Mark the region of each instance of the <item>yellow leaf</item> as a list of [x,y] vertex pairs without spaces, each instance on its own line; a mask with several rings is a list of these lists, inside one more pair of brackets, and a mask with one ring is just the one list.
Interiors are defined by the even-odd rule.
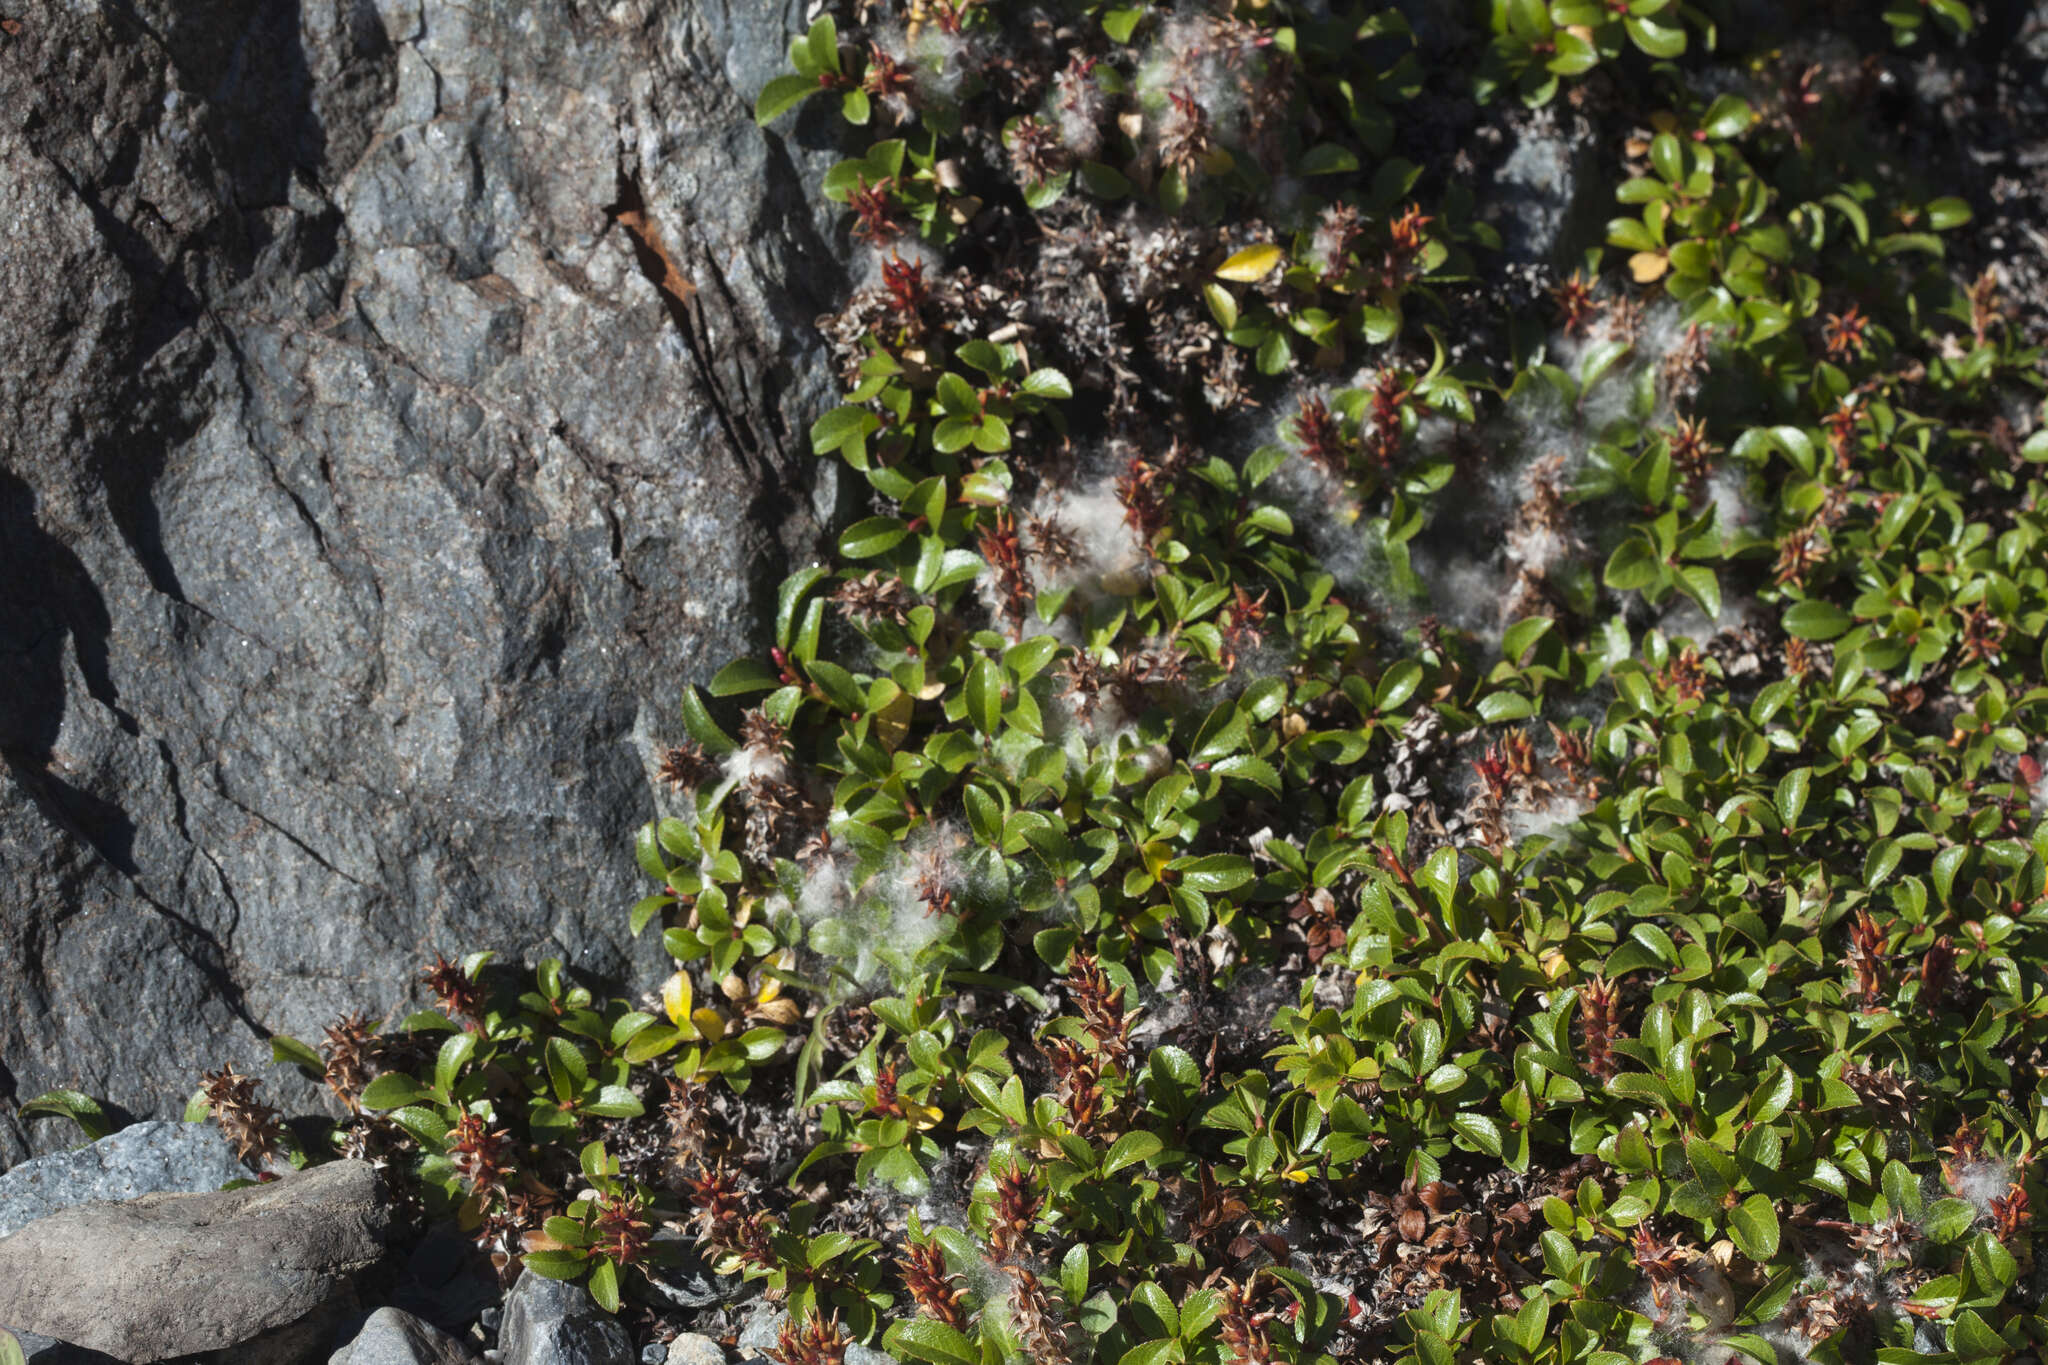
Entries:
[[884,750],[894,753],[907,734],[910,724],[914,703],[908,694],[899,691],[891,700],[873,714],[875,738]]
[[726,1031],[726,1021],[716,1010],[706,1007],[695,1010],[691,1016],[691,1021],[705,1039],[715,1042],[723,1038]]
[[1668,256],[1661,252],[1646,252],[1634,253],[1628,260],[1632,276],[1637,283],[1651,283],[1661,278],[1669,268]]
[[1242,249],[1230,257],[1215,271],[1218,278],[1235,282],[1250,283],[1260,280],[1280,264],[1284,255],[1280,247],[1271,243],[1263,243]]
[[665,982],[662,991],[664,1009],[673,1024],[680,1029],[687,1028],[693,1004],[693,986],[686,972],[678,971]]

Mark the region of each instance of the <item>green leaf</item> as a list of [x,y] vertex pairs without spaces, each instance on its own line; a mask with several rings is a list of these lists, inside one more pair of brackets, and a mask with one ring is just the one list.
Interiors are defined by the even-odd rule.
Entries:
[[716,674],[708,685],[708,690],[712,696],[721,698],[771,690],[781,685],[782,680],[777,673],[759,660],[752,657],[741,657],[730,662]]
[[325,1062],[312,1047],[297,1039],[279,1034],[271,1038],[273,1062],[295,1065],[305,1070],[317,1079],[325,1074]]
[[526,1268],[546,1278],[571,1282],[581,1276],[588,1262],[585,1254],[575,1251],[553,1249],[526,1253],[522,1259]]
[[1973,1205],[1961,1199],[1945,1198],[1930,1206],[1922,1227],[1927,1236],[1939,1243],[1950,1243],[1961,1239],[1974,1227],[1978,1214]]
[[755,111],[756,124],[763,127],[822,88],[815,78],[796,74],[787,74],[770,79],[756,98]]
[[685,684],[682,697],[682,717],[686,733],[712,757],[725,757],[737,748],[735,741],[722,730],[710,715],[694,685]]
[[1323,143],[1309,149],[1296,165],[1296,172],[1303,176],[1352,173],[1361,169],[1358,157],[1350,150],[1337,144]]
[[841,70],[836,22],[829,13],[818,17],[812,24],[806,36],[806,42],[814,69],[838,74]]
[[936,383],[935,394],[942,410],[949,415],[959,417],[979,415],[981,408],[974,386],[960,374],[949,371],[940,375]]
[[1178,1309],[1171,1298],[1157,1282],[1148,1280],[1140,1284],[1131,1293],[1130,1301],[1134,1309],[1135,1325],[1148,1335],[1156,1333],[1168,1336],[1179,1336],[1181,1332]]
[[838,543],[839,551],[848,558],[859,559],[871,558],[886,553],[900,543],[910,534],[908,526],[900,518],[876,516],[856,522],[841,533]]
[[1774,801],[1782,825],[1788,828],[1797,826],[1809,796],[1812,771],[1810,767],[1801,767],[1786,774],[1777,785]]
[[1748,129],[1755,117],[1747,101],[1730,94],[1723,94],[1716,97],[1701,120],[1701,128],[1712,138],[1726,140],[1737,136]]
[[604,1118],[620,1119],[638,1117],[644,1112],[644,1104],[629,1088],[617,1085],[605,1085],[600,1088],[597,1098],[582,1105],[581,1112]]
[[1374,696],[1374,710],[1383,713],[1398,709],[1414,695],[1424,676],[1424,671],[1420,663],[1412,659],[1404,659],[1390,667],[1376,685]]
[[1488,723],[1525,719],[1535,714],[1536,708],[1531,698],[1518,692],[1498,691],[1490,694],[1481,700],[1477,708],[1479,716]]
[[56,1116],[70,1118],[89,1139],[95,1141],[115,1131],[113,1124],[97,1101],[82,1092],[69,1089],[54,1089],[43,1093],[21,1104],[18,1112],[24,1118],[43,1116]]
[[411,1076],[403,1073],[388,1073],[374,1079],[364,1089],[359,1099],[364,1108],[377,1111],[388,1110],[411,1104],[427,1097],[427,1090]]
[[1503,658],[1512,663],[1518,664],[1531,647],[1552,629],[1555,623],[1552,617],[1544,616],[1534,616],[1519,619],[1503,633],[1501,653]]
[[1976,1310],[1966,1308],[1957,1314],[1951,1326],[1949,1345],[1955,1356],[1965,1361],[1982,1362],[1986,1365],[2014,1358],[2006,1342]]
[[1854,623],[1853,618],[1841,609],[1823,601],[1805,600],[1795,604],[1784,613],[1783,626],[1788,633],[1801,639],[1815,641],[1828,641],[1836,638],[1848,630]]
[[1237,755],[1217,761],[1211,765],[1210,771],[1217,775],[1252,783],[1275,795],[1281,792],[1281,780],[1278,771],[1266,760],[1247,755]]
[[1140,1129],[1127,1133],[1114,1143],[1105,1158],[1102,1169],[1105,1176],[1112,1175],[1123,1168],[1148,1160],[1163,1150],[1164,1143],[1157,1135],[1147,1130]]
[[1137,26],[1146,15],[1145,9],[1137,7],[1107,10],[1102,14],[1101,22],[1104,33],[1114,42],[1121,44],[1129,42]]
[[1089,1254],[1087,1244],[1078,1242],[1068,1249],[1062,1260],[1059,1275],[1060,1287],[1070,1306],[1079,1304],[1086,1299],[1089,1282]]
[[548,1039],[542,1052],[549,1081],[559,1103],[566,1105],[576,1097],[588,1081],[587,1065],[578,1048],[566,1038],[555,1036]]
[[1088,191],[1103,199],[1115,200],[1128,196],[1131,192],[1131,183],[1121,172],[1101,162],[1084,161],[1078,173]]
[[934,1319],[921,1316],[897,1321],[888,1328],[884,1338],[884,1346],[896,1356],[931,1362],[935,1365],[982,1365],[981,1350],[958,1330]]
[[[1656,134],[1652,141],[1650,152],[1653,167],[1664,180],[1674,184],[1684,177],[1684,158],[1683,149],[1676,136],[1667,132]],[[1583,381],[1590,384],[1590,379]]]
[[814,453],[822,455],[862,441],[867,435],[880,427],[880,417],[862,406],[844,405],[828,412],[811,426],[810,435]]
[[1729,1214],[1729,1230],[1731,1237],[1743,1253],[1758,1264],[1767,1264],[1776,1253],[1779,1243],[1780,1232],[1778,1216],[1773,1201],[1766,1195],[1759,1193],[1751,1195]]
[[438,1051],[435,1069],[435,1088],[445,1094],[450,1092],[461,1069],[472,1058],[477,1046],[477,1037],[474,1033],[465,1032],[448,1036]]
[[1699,565],[1688,565],[1679,571],[1679,587],[1694,600],[1709,618],[1716,618],[1720,615],[1722,603],[1720,588],[1717,576],[1712,569]]
[[1434,1068],[1424,1080],[1425,1089],[1434,1094],[1450,1094],[1462,1088],[1467,1079],[1467,1073],[1463,1069],[1452,1063],[1445,1063]]
[[1608,587],[1623,591],[1640,590],[1658,581],[1661,573],[1661,563],[1654,547],[1639,535],[1631,535],[1617,546],[1608,559],[1603,572],[1603,580]]
[[10,1331],[0,1327],[0,1365],[27,1365],[26,1355],[18,1338]]
[[388,1120],[403,1129],[429,1151],[439,1151],[450,1129],[450,1124],[437,1109],[422,1105],[406,1105],[390,1111],[387,1115]]
[[1199,1288],[1190,1291],[1180,1305],[1178,1311],[1181,1340],[1193,1344],[1197,1343],[1208,1327],[1222,1316],[1228,1304],[1220,1290],[1209,1288]]
[[1936,232],[1945,231],[1968,223],[1972,217],[1972,210],[1967,202],[1957,197],[1942,197],[1925,206],[1929,224]]
[[1189,756],[1191,763],[1213,762],[1244,748],[1249,735],[1249,722],[1235,700],[1226,700],[1210,711],[1191,742]]
[[1061,371],[1048,367],[1032,371],[1023,381],[1022,388],[1025,393],[1040,397],[1065,400],[1073,397],[1072,385]]
[[1894,1159],[1887,1162],[1882,1173],[1882,1190],[1893,1211],[1911,1218],[1918,1218],[1922,1208],[1920,1180],[1904,1163]]
[[592,1299],[606,1314],[617,1314],[621,1304],[617,1265],[609,1259],[600,1259],[591,1274],[588,1283],[588,1289]]
[[1453,1115],[1450,1120],[1453,1130],[1480,1152],[1498,1158],[1502,1152],[1502,1137],[1500,1128],[1492,1119],[1480,1114],[1462,1112]]
[[993,736],[999,728],[1003,695],[1003,670],[993,659],[983,656],[976,660],[967,677],[964,694],[969,722],[983,735]]
[[1118,1365],[1170,1365],[1185,1359],[1183,1345],[1178,1339],[1165,1339],[1146,1342],[1127,1350],[1118,1360]]
[[1630,17],[1625,22],[1626,31],[1636,46],[1651,57],[1672,58],[1684,54],[1687,44],[1686,35],[1682,27],[1662,24],[1650,19]]
[[1255,878],[1256,872],[1249,858],[1240,855],[1214,854],[1178,859],[1169,864],[1169,868],[1181,874],[1181,884],[1188,889],[1208,893],[1219,893],[1234,890]]
[[1447,845],[1437,849],[1416,875],[1417,882],[1431,890],[1437,900],[1439,909],[1447,913],[1451,907],[1459,882],[1457,849]]

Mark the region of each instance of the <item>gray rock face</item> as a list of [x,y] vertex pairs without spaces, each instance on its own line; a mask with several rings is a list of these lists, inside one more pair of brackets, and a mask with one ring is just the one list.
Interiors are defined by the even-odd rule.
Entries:
[[372,1314],[352,1341],[330,1357],[327,1365],[462,1365],[477,1358],[465,1344],[402,1310],[386,1307]]
[[392,1220],[375,1172],[367,1163],[348,1161],[322,1166],[267,1184],[211,1194],[155,1194],[125,1203],[92,1204],[60,1211],[0,1240],[0,1302],[23,1329],[139,1363],[238,1346],[237,1360],[298,1360],[319,1335],[355,1306],[354,1278],[383,1257]]
[[[629,835],[656,808],[650,772],[672,739],[677,688],[747,646],[773,582],[814,548],[820,505],[803,433],[833,384],[809,324],[846,289],[848,249],[835,212],[804,197],[836,152],[825,110],[787,121],[790,140],[754,128],[750,101],[802,21],[803,0],[132,0],[30,0],[0,62],[0,195],[10,224],[0,269],[0,962],[0,1168],[64,1141],[56,1125],[15,1122],[13,1102],[68,1084],[147,1116],[172,1116],[205,1067],[266,1062],[268,1031],[313,1037],[341,1011],[402,1008],[421,959],[480,947],[622,977],[658,945],[628,939],[624,911],[640,893]],[[615,211],[639,208],[691,289],[658,291]]]
[[77,1150],[54,1153],[20,1164],[0,1175],[0,1238],[58,1210],[95,1201],[123,1201],[154,1193],[200,1193],[220,1190],[223,1185],[251,1174],[236,1158],[232,1148],[213,1125],[175,1122],[138,1123]]
[[636,1358],[627,1329],[613,1316],[602,1312],[581,1285],[547,1279],[529,1271],[523,1272],[506,1301],[497,1345],[502,1365],[634,1365]]

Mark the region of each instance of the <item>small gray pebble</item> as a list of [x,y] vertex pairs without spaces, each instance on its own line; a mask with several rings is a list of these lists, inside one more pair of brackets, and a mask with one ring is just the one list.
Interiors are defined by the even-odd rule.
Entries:
[[726,1354],[716,1341],[703,1335],[686,1333],[678,1336],[666,1345],[665,1365],[726,1365]]

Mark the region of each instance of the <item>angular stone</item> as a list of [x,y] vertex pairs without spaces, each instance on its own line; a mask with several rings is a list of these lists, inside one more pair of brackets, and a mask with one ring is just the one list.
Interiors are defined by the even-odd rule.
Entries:
[[666,1365],[726,1365],[726,1353],[715,1340],[703,1335],[684,1333],[668,1342],[665,1358]]
[[700,1251],[695,1239],[675,1229],[663,1228],[656,1231],[654,1241],[671,1249],[674,1260],[665,1264],[652,1264],[646,1267],[646,1282],[650,1290],[680,1308],[693,1309],[731,1302],[744,1295],[747,1289],[745,1281],[738,1276],[722,1276],[715,1273]]
[[271,1183],[209,1194],[153,1194],[129,1202],[89,1204],[60,1211],[0,1240],[0,1301],[20,1327],[134,1363],[242,1346],[238,1361],[299,1360],[355,1301],[354,1278],[383,1258],[392,1220],[377,1174],[367,1163],[348,1161],[317,1167]]
[[616,1317],[601,1310],[581,1285],[554,1280],[524,1271],[506,1301],[498,1342],[501,1365],[635,1365],[636,1359],[629,1334]]
[[401,1309],[385,1307],[372,1314],[352,1341],[331,1356],[327,1365],[464,1365],[478,1357],[462,1342]]
[[54,1153],[20,1164],[0,1175],[0,1238],[63,1208],[98,1201],[123,1201],[154,1193],[199,1193],[216,1191],[231,1181],[251,1176],[217,1128],[211,1124],[153,1121],[135,1124],[76,1150]]

